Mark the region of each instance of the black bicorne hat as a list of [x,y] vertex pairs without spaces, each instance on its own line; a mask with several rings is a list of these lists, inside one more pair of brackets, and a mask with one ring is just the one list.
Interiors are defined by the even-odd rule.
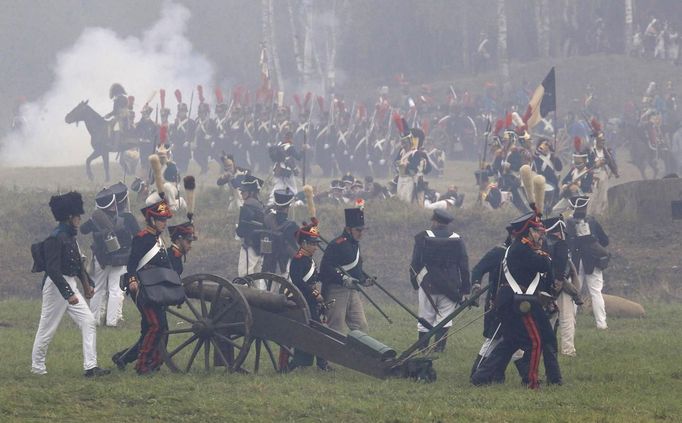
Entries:
[[109,188],[115,196],[117,203],[120,203],[126,200],[128,196],[128,187],[123,182],[119,182],[109,187]]
[[72,191],[62,195],[52,196],[49,203],[54,219],[60,222],[68,220],[72,216],[82,215],[85,213],[83,207],[83,202],[81,194],[75,191]]
[[295,193],[288,187],[284,190],[280,189],[274,191],[274,205],[279,206],[285,206],[289,205],[293,201],[295,197]]
[[563,216],[559,215],[558,217],[549,218],[542,220],[542,223],[545,228],[545,233],[564,233],[565,227],[565,223],[563,219]]
[[441,209],[435,209],[433,213],[432,220],[433,220],[439,223],[447,225],[447,224],[451,223],[454,219],[454,217],[449,213],[445,210]]
[[344,210],[345,214],[345,226],[349,228],[364,228],[365,225],[364,212],[361,208],[347,208]]
[[589,197],[584,195],[580,195],[582,196],[575,196],[568,200],[569,204],[574,210],[581,209],[585,207],[586,207],[589,202]]
[[238,188],[243,191],[256,192],[260,191],[263,185],[264,181],[261,179],[247,173],[241,181]]
[[110,188],[103,188],[95,197],[96,207],[99,209],[106,209],[110,207],[116,203],[116,199],[114,194]]

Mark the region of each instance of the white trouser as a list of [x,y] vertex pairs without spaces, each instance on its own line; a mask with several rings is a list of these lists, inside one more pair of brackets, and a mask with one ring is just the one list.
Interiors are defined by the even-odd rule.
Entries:
[[593,273],[589,274],[584,273],[584,269],[581,261],[579,274],[585,285],[586,285],[590,295],[592,304],[592,308],[596,323],[597,328],[602,329],[607,329],[605,303],[602,295],[603,283],[603,275],[602,270],[595,267]]
[[561,340],[560,351],[562,354],[569,355],[575,355],[576,353],[574,342],[576,319],[576,307],[571,296],[564,292],[561,292],[557,300],[559,309],[559,331]]
[[101,312],[105,308],[105,324],[108,326],[116,326],[118,322],[122,319],[122,310],[124,297],[119,285],[120,278],[126,271],[126,266],[109,266],[101,267],[96,258],[93,258],[93,264],[94,270],[92,275],[95,285],[95,293],[90,301],[90,308],[98,325],[101,324]]
[[[263,257],[257,254],[255,250],[251,247],[246,247],[242,246],[240,249],[238,265],[238,276],[242,277],[251,274],[261,272]],[[258,289],[265,290],[265,285],[264,281],[260,280],[255,282]]]
[[57,329],[65,311],[81,329],[83,353],[83,368],[87,370],[97,366],[96,340],[96,325],[94,317],[84,298],[79,291],[75,277],[64,276],[78,299],[78,304],[70,305],[62,296],[52,280],[48,277],[44,284],[42,292],[42,299],[41,316],[32,351],[32,365],[31,372],[39,374],[47,373],[45,361],[48,347]]
[[[435,326],[456,309],[457,304],[444,295],[430,295],[437,308],[434,308],[421,286],[418,292],[419,304],[418,313],[420,317],[433,326]],[[427,332],[430,330],[418,323],[418,332]],[[444,327],[452,327],[452,321],[449,321]]]
[[413,176],[399,176],[397,184],[397,195],[400,200],[407,203],[411,203],[413,199],[415,187],[415,182]]
[[608,175],[605,171],[601,170],[595,175],[592,193],[588,205],[587,213],[590,215],[605,215],[608,207],[608,200],[607,193],[609,184]]
[[295,177],[292,173],[292,175],[286,177],[280,176],[273,176],[274,185],[269,197],[268,204],[274,204],[274,194],[275,190],[286,190],[287,187],[295,194],[298,192]]

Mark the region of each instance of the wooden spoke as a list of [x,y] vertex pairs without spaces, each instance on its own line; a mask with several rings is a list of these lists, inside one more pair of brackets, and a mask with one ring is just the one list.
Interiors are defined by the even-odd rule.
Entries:
[[201,315],[197,310],[190,300],[188,299],[185,303],[192,312],[196,317],[198,321],[199,321],[203,320],[204,316]]
[[213,325],[214,329],[218,329],[239,328],[244,326],[246,322],[236,322],[232,323],[217,323]]
[[198,322],[196,320],[188,317],[179,312],[175,309],[171,308],[167,308],[167,312],[185,321],[193,324]]
[[210,369],[210,346],[211,344],[209,340],[204,341],[204,359],[205,363],[204,364],[205,370],[207,373]]
[[185,370],[186,374],[190,370],[193,363],[204,341],[203,339],[200,339],[197,343],[189,359],[186,367]]
[[172,358],[172,357],[184,348],[196,340],[199,336],[198,334],[194,334],[168,354],[168,356]]
[[200,303],[201,307],[202,317],[207,317],[208,315],[208,310],[206,304],[205,296],[205,292],[203,288],[203,280],[199,280],[198,283],[200,291]]
[[210,341],[213,345],[215,350],[220,357],[226,369],[228,369],[228,367],[231,363],[230,362],[226,357],[217,343],[212,337]]
[[240,345],[235,342],[231,339],[221,334],[217,333],[216,332],[215,337],[216,337],[238,349],[241,350],[244,348],[244,345]]
[[273,352],[268,342],[269,341],[263,341],[263,344],[269,356],[274,369],[277,371],[279,371],[278,361],[275,357]]
[[186,333],[190,333],[194,331],[194,329],[192,328],[186,328],[184,329],[179,329],[169,330],[164,332],[165,335],[179,334]]

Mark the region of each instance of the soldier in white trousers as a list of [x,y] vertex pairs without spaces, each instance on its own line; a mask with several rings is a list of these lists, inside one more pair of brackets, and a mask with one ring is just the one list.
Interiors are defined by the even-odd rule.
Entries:
[[55,218],[59,224],[49,237],[38,246],[38,253],[34,255],[34,271],[45,271],[43,282],[41,316],[33,347],[31,372],[40,375],[47,373],[46,356],[49,345],[65,312],[67,312],[80,328],[82,335],[84,377],[94,377],[108,374],[109,370],[99,368],[97,364],[96,341],[96,326],[94,317],[85,300],[93,296],[93,290],[88,281],[82,281],[84,296],[78,289],[76,279],[83,274],[81,253],[76,240],[81,215],[84,214],[82,196],[76,192],[51,197],[50,207]]

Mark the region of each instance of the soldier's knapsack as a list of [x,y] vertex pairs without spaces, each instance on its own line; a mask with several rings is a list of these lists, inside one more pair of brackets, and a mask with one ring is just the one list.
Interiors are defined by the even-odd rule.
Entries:
[[282,162],[286,159],[286,156],[283,148],[279,145],[274,145],[269,147],[268,151],[270,159],[275,163]]

